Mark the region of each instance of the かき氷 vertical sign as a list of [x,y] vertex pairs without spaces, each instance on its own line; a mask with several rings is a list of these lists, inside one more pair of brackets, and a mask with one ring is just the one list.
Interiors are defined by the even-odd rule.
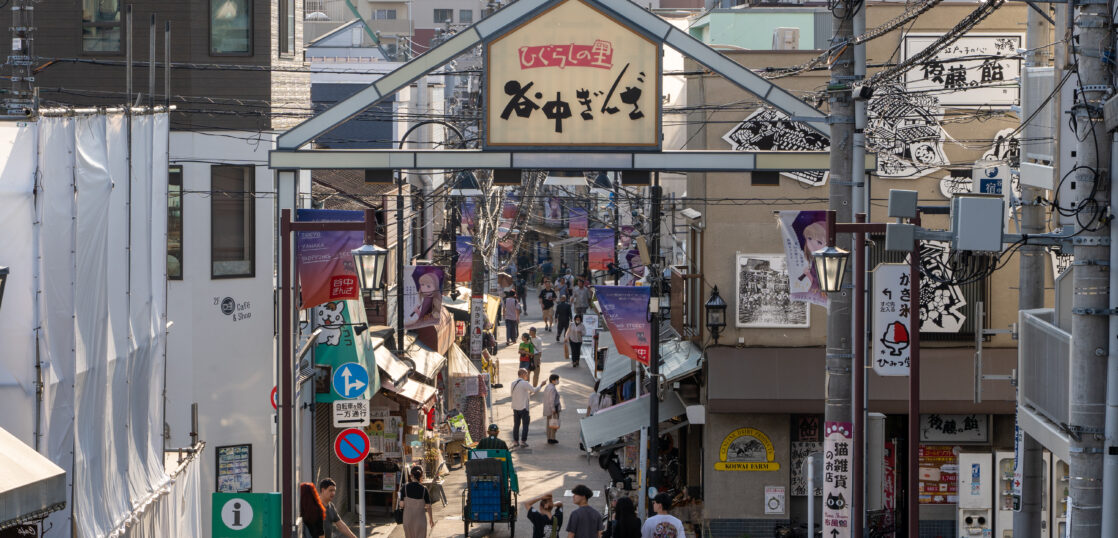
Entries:
[[911,351],[910,347],[910,298],[912,291],[910,269],[909,264],[892,264],[882,263],[877,266],[873,278],[874,293],[872,301],[873,325],[872,365],[875,372],[882,376],[907,376],[909,372]]

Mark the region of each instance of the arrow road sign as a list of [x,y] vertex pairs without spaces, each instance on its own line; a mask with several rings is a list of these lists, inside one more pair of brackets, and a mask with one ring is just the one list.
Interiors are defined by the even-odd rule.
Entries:
[[342,397],[348,399],[357,398],[364,395],[365,389],[368,385],[369,381],[369,374],[365,367],[357,363],[345,363],[335,370],[332,381],[334,391]]
[[335,453],[342,462],[349,464],[356,464],[361,462],[368,456],[370,448],[370,443],[368,437],[362,430],[351,428],[342,431],[337,437],[334,444]]
[[369,400],[363,399],[355,399],[353,400],[337,400],[333,402],[333,425],[340,428],[361,427],[370,425],[370,404]]

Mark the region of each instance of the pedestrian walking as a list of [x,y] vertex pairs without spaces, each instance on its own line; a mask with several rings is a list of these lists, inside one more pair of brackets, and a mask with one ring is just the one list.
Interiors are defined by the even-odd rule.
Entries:
[[319,483],[319,493],[321,502],[325,505],[324,534],[324,538],[332,538],[335,528],[339,533],[339,535],[351,538],[357,538],[351,530],[341,519],[332,501],[335,497],[337,492],[337,486],[335,481],[328,477],[323,479]]
[[653,509],[656,515],[647,519],[641,529],[641,538],[685,538],[685,532],[681,521],[676,517],[668,513],[672,505],[672,496],[666,493],[658,493],[653,500]]
[[428,490],[421,482],[424,475],[422,468],[418,466],[414,466],[410,469],[408,482],[401,491],[400,495],[403,505],[403,525],[406,538],[427,538],[428,525],[433,528],[435,524],[433,517],[432,499]]
[[[562,527],[563,517],[562,502],[553,501],[553,495],[549,493],[527,500],[524,504],[527,518],[533,525],[532,538],[558,538]],[[538,508],[534,505],[538,504]]]
[[314,484],[309,482],[300,483],[299,489],[300,493],[300,514],[302,518],[303,528],[302,534],[304,538],[324,538],[324,524],[326,516],[326,511],[322,504],[316,488]]
[[546,279],[543,282],[543,287],[539,293],[539,302],[542,313],[543,320],[545,324],[544,331],[551,331],[554,320],[554,309],[557,296],[556,292],[553,288],[550,280]]
[[565,278],[561,277],[556,278],[554,286],[557,294],[560,297],[565,296],[569,296],[570,290],[567,285]]
[[572,489],[573,501],[578,508],[571,513],[567,524],[568,538],[599,538],[603,529],[602,516],[597,510],[587,504],[594,492],[584,484],[579,484]]
[[532,383],[534,386],[538,384],[539,377],[542,365],[542,340],[538,335],[535,327],[531,327],[529,330],[529,335],[535,351],[532,362],[533,366],[531,370],[532,376]]
[[562,408],[561,399],[558,390],[558,385],[560,377],[558,374],[551,374],[544,389],[544,396],[543,411],[546,422],[547,436],[547,440],[548,444],[558,444],[557,433],[560,426],[560,415]]
[[613,511],[613,518],[606,524],[606,529],[602,535],[602,538],[641,538],[641,521],[636,512],[636,507],[632,499],[626,496],[622,496],[616,500]]
[[512,447],[528,448],[527,439],[530,421],[529,408],[531,395],[541,390],[543,386],[535,387],[528,381],[529,373],[526,369],[518,369],[518,380],[513,382],[510,388],[514,422]]
[[559,303],[555,307],[556,331],[556,342],[559,342],[564,335],[570,323],[573,313],[570,303],[568,303],[566,295],[560,295]]
[[519,299],[523,314],[528,314],[527,305],[527,284],[526,275],[522,274],[517,280],[516,285],[517,298]]
[[508,450],[509,448],[507,444],[502,440],[498,436],[500,430],[496,423],[491,423],[487,429],[487,434],[488,436],[477,443],[477,448],[485,450]]
[[590,290],[587,286],[585,280],[579,279],[577,284],[572,293],[572,305],[576,314],[579,315],[584,315],[589,308],[590,300]]
[[505,298],[503,306],[506,326],[506,345],[511,345],[517,340],[518,330],[518,325],[520,318],[520,307],[514,290]]
[[518,350],[519,358],[519,368],[527,370],[530,372],[533,370],[535,353],[535,349],[530,336],[528,333],[522,333]]
[[582,316],[577,314],[574,318],[574,323],[567,329],[566,336],[566,340],[570,350],[570,355],[572,366],[577,367],[580,362],[580,355],[583,338],[585,334],[585,329],[582,323]]

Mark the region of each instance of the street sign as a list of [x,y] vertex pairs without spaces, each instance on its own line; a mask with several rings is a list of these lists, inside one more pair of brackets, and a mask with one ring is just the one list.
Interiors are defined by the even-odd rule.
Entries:
[[479,355],[482,353],[483,341],[483,334],[485,319],[485,312],[484,297],[480,295],[471,296],[470,309],[470,355]]
[[370,425],[370,407],[369,400],[363,399],[357,399],[353,400],[338,400],[333,402],[333,426],[341,428],[364,427]]
[[980,161],[974,164],[972,171],[972,192],[983,194],[1003,194],[1003,187],[1010,176],[1010,170],[1007,164],[996,161]]
[[363,366],[357,363],[345,363],[336,369],[333,376],[333,388],[335,392],[343,398],[350,399],[361,397],[365,394],[365,390],[369,382],[369,375],[367,369]]
[[874,294],[872,299],[873,327],[872,363],[874,371],[880,376],[905,376],[909,374],[910,359],[911,355],[909,317],[911,286],[909,264],[881,263],[875,269],[873,279]]
[[211,498],[211,534],[213,538],[281,538],[281,493],[226,493],[214,492]]
[[368,437],[361,429],[351,428],[342,431],[337,437],[334,444],[335,453],[342,462],[349,464],[356,464],[361,462],[368,456],[370,449],[370,442]]
[[270,398],[272,406],[274,410],[278,410],[278,387],[274,386],[271,392]]

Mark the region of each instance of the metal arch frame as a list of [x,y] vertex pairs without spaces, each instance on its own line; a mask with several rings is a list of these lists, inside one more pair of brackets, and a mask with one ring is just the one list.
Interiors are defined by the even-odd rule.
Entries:
[[[453,36],[452,38],[379,79],[353,95],[280,135],[277,140],[278,150],[295,150],[352,118],[425,75],[449,62],[475,45],[508,32],[539,10],[566,0],[519,0]],[[698,62],[737,86],[755,95],[763,101],[828,137],[831,131],[823,113],[785,90],[738,64],[691,36],[628,0],[580,0],[615,14],[618,22],[650,36]]]

